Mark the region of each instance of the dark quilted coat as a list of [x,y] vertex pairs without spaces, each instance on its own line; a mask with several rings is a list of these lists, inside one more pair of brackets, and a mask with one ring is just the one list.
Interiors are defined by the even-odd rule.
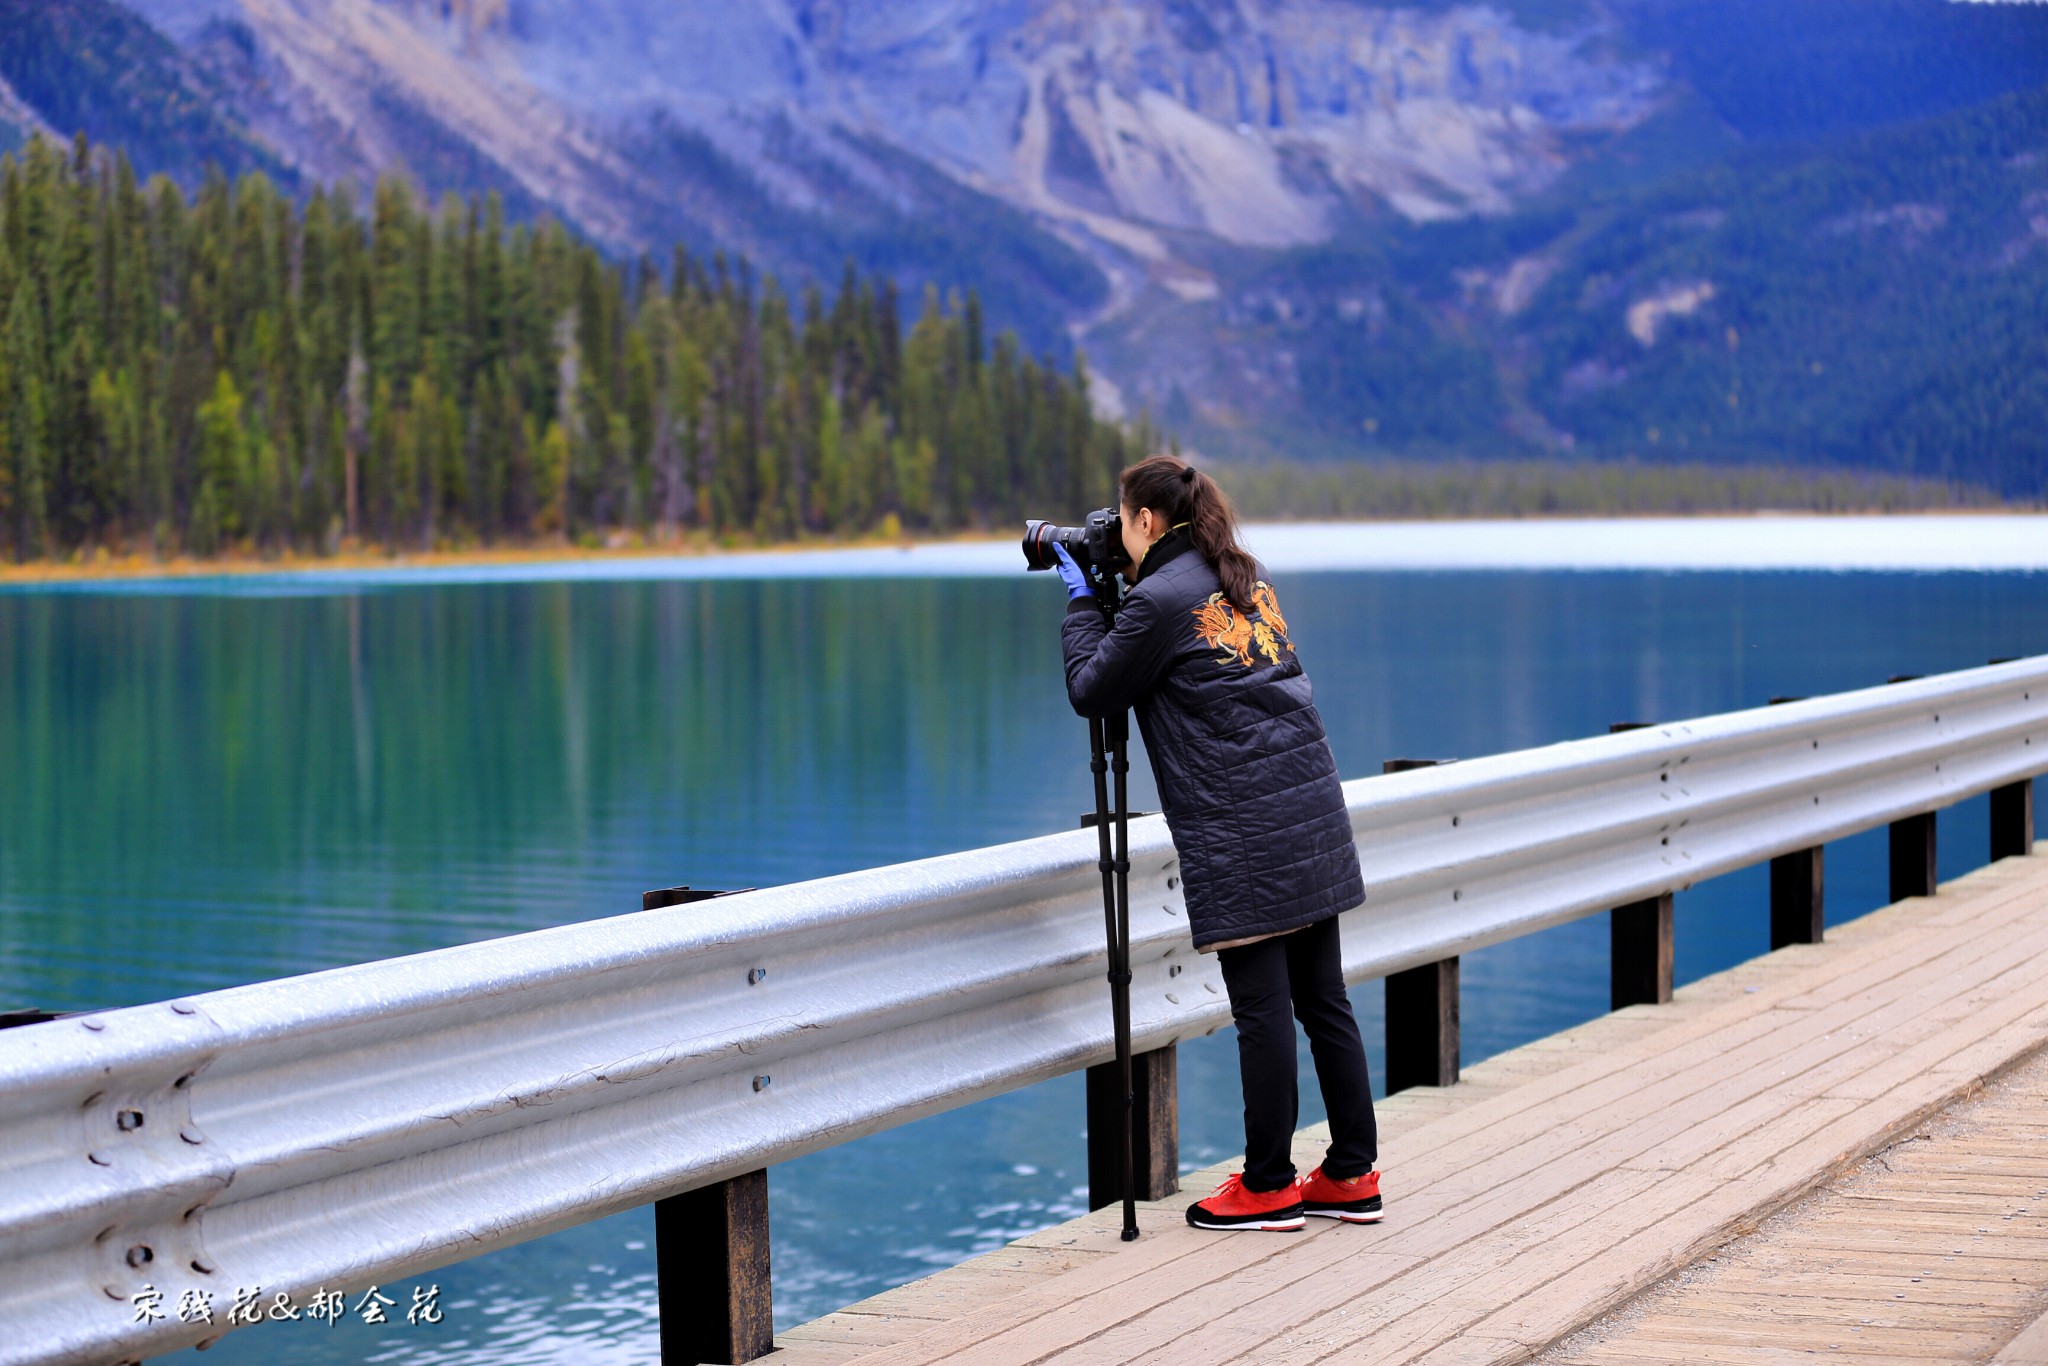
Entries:
[[1191,927],[1196,948],[1298,929],[1357,906],[1366,896],[1333,756],[1277,602],[1263,584],[1250,618],[1229,607],[1216,574],[1179,529],[1152,546],[1111,630],[1093,598],[1075,599],[1064,621],[1063,642],[1070,699],[1079,714],[1095,717],[1134,707],[1181,865]]

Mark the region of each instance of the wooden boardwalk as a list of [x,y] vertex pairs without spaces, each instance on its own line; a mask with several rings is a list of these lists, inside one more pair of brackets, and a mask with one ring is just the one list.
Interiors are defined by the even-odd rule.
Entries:
[[[2048,845],[1946,885],[1936,897],[1906,901],[1831,931],[1826,944],[1786,948],[1681,990],[1670,1005],[1632,1007],[1469,1068],[1458,1087],[1404,1092],[1381,1108],[1387,1223],[1362,1227],[1315,1220],[1304,1234],[1210,1234],[1186,1228],[1181,1211],[1235,1164],[1185,1177],[1183,1196],[1140,1208],[1146,1237],[1120,1244],[1115,1210],[1100,1211],[792,1330],[777,1340],[784,1363],[1105,1363],[1516,1362],[1547,1351],[1932,1120],[2037,1053],[2048,1036]],[[1925,1259],[1949,1233],[1911,1220],[1876,1240]],[[1319,1156],[1323,1134],[1302,1133],[1296,1159],[1305,1171]],[[2048,1289],[2048,1255],[2029,1270],[2035,1291]]]
[[1866,1363],[1981,1362],[1991,1358],[2048,1307],[2048,1054],[2037,1054],[1956,1107],[1927,1123],[1738,1240],[1541,1357],[1544,1366],[1639,1366],[1646,1361],[1772,1362],[1824,1352]]

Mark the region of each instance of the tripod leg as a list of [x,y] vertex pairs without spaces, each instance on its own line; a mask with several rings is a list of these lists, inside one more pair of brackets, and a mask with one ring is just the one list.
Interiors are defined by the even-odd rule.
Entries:
[[1117,967],[1115,957],[1117,904],[1112,845],[1111,813],[1106,775],[1109,767],[1107,731],[1102,719],[1091,718],[1089,722],[1091,746],[1090,767],[1093,779],[1096,814],[1095,824],[1098,835],[1098,865],[1103,885],[1106,937],[1109,947],[1111,980],[1113,984]]
[[1128,885],[1129,861],[1127,775],[1128,713],[1121,713],[1110,722],[1111,765],[1114,777],[1114,925],[1111,950],[1113,1020],[1124,1103],[1122,1145],[1124,1216],[1122,1239],[1129,1242],[1140,1236],[1136,1218],[1133,1150],[1135,1102],[1130,1022],[1130,933]]

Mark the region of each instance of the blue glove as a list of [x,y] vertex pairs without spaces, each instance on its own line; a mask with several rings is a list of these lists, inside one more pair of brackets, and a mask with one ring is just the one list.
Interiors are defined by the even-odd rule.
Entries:
[[1095,591],[1083,572],[1063,545],[1054,542],[1053,549],[1058,562],[1057,571],[1067,587],[1070,601],[1085,597],[1095,597]]

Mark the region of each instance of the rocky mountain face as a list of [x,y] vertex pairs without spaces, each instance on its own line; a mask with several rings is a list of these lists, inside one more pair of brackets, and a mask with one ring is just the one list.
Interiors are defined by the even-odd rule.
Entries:
[[1158,230],[1191,232],[1241,246],[1280,247],[1328,239],[1349,212],[1387,207],[1416,219],[1498,209],[1557,173],[1571,134],[1629,128],[1653,106],[1660,82],[1652,66],[1597,50],[1597,21],[1562,34],[1530,32],[1493,8],[1379,9],[1344,0],[1006,0],[620,0],[598,6],[561,0],[130,0],[131,7],[186,46],[205,49],[245,102],[254,125],[314,176],[372,169],[404,158],[410,138],[458,137],[526,191],[621,246],[641,244],[655,227],[617,204],[619,184],[639,178],[628,149],[651,129],[671,125],[697,132],[788,209],[829,207],[842,177],[884,194],[898,187],[870,143],[901,151],[961,182],[1127,250],[1161,259]]
[[439,188],[500,188],[520,207],[555,212],[619,251],[722,245],[834,276],[830,252],[876,255],[873,237],[945,238],[937,267],[982,258],[957,284],[1020,276],[1052,296],[1020,320],[1043,342],[1101,308],[1127,306],[1151,282],[1185,299],[1215,292],[1204,248],[1284,249],[1330,240],[1357,222],[1388,214],[1416,221],[1503,210],[1571,164],[1585,138],[1627,130],[1655,109],[1663,85],[1654,62],[1618,55],[1596,14],[1558,31],[1530,30],[1495,8],[1395,9],[1328,0],[689,0],[128,0],[129,7],[184,50],[257,136],[306,180],[362,179],[399,165]]
[[[1043,349],[1088,348],[1105,407],[1148,405],[1220,447],[1306,450],[1561,449],[1574,437],[1560,404],[1520,398],[1535,367],[1515,330],[1588,239],[1586,209],[1731,156],[1761,175],[1776,148],[1920,117],[2040,81],[2048,66],[2048,7],[1881,0],[1216,0],[0,0],[0,103],[0,146],[35,126],[158,150],[137,160],[189,179],[199,155],[310,183],[404,170],[432,192],[500,192],[515,215],[556,214],[617,253],[726,250],[830,284],[847,258],[898,276],[912,301],[926,284],[977,289],[991,318]],[[1616,301],[1612,332],[1640,349],[1740,306],[1729,285],[1688,267]],[[1373,393],[1406,374],[1478,420],[1411,423]],[[124,74],[113,52],[149,52],[148,80]],[[1604,372],[1580,367],[1558,383],[1599,389]],[[52,83],[53,55],[85,74]],[[220,126],[190,124],[204,105]]]

